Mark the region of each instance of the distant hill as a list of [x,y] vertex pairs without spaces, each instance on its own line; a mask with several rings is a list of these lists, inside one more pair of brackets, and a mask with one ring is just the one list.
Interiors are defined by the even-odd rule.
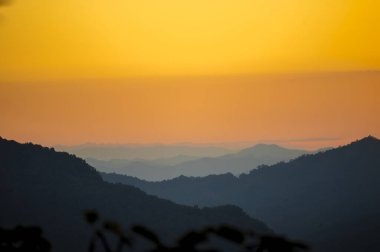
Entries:
[[275,145],[270,145],[260,144],[258,145],[244,149],[235,153],[227,154],[220,157],[206,157],[180,162],[175,165],[167,165],[162,162],[158,162],[143,160],[110,160],[108,161],[92,159],[87,159],[88,162],[98,170],[103,172],[123,174],[151,181],[157,181],[174,178],[182,175],[187,176],[203,177],[213,174],[221,174],[229,172],[238,175],[248,172],[258,166],[263,164],[270,165],[283,161],[288,161],[309,152],[301,150],[288,149]]
[[288,149],[275,145],[258,144],[252,147],[244,149],[236,153],[225,155],[221,157],[211,158],[204,158],[197,160],[190,161],[180,164],[178,168],[179,168],[181,175],[188,176],[203,176],[227,173],[231,173],[237,175],[248,172],[262,164],[271,165],[283,161],[288,161],[302,155],[308,153],[302,150]]
[[53,149],[31,144],[22,144],[0,138],[0,197],[1,201],[0,216],[0,227],[13,227],[17,225],[33,225],[42,226],[47,238],[52,241],[54,251],[86,251],[91,232],[91,230],[84,221],[81,214],[86,209],[95,209],[107,218],[117,220],[126,227],[131,224],[142,224],[151,228],[168,240],[189,229],[211,224],[225,223],[237,226],[253,228],[261,232],[271,232],[263,222],[252,219],[239,208],[231,205],[220,206],[215,208],[186,207],[148,195],[139,189],[131,186],[111,184],[103,181],[98,172],[83,160],[67,153],[57,152]]
[[154,181],[168,179],[176,177],[180,175],[177,170],[177,166],[173,165],[168,165],[147,160],[129,160],[115,159],[107,161],[103,160],[91,159],[86,159],[87,162],[97,170],[101,172],[113,172],[119,174],[126,174],[147,180]]
[[305,155],[286,163],[282,162],[271,166],[262,166],[238,177],[229,174],[209,176],[203,178],[179,177],[171,180],[160,182],[149,182],[115,174],[103,174],[104,180],[132,184],[151,194],[172,200],[179,203],[192,205],[211,206],[228,203],[238,205],[252,215],[258,217],[263,220],[276,230],[291,236],[310,241],[318,251],[330,252],[337,251],[380,251],[380,240],[377,236],[380,232],[380,140],[373,137],[368,137],[345,146],[311,155]]

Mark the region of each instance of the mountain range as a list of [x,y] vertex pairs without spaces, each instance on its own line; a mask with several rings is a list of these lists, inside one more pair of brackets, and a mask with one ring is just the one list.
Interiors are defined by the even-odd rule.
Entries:
[[[182,175],[185,176],[204,177],[213,174],[223,174],[229,172],[238,175],[245,173],[261,165],[271,165],[283,161],[288,161],[297,157],[308,153],[307,151],[294,149],[288,149],[275,145],[259,144],[252,147],[248,148],[232,153],[217,157],[207,157],[197,158],[186,156],[180,156],[170,160],[172,162],[176,161],[174,164],[164,160],[127,160],[123,159],[105,160],[99,160],[91,158],[86,159],[87,162],[98,170],[102,172],[123,174],[150,181],[157,181],[171,179]],[[182,157],[182,162],[178,160]]]
[[380,240],[377,236],[380,232],[380,140],[370,136],[347,145],[313,154],[304,155],[288,162],[281,162],[271,166],[263,165],[247,174],[243,174],[237,177],[229,173],[220,175],[212,175],[201,178],[187,177],[183,176],[170,180],[159,182],[150,182],[131,177],[115,174],[101,174],[105,180],[117,183],[124,183],[136,186],[150,194],[169,199],[181,204],[205,206],[214,206],[222,204],[233,204],[242,208],[252,216],[256,216],[275,230],[287,235],[308,241],[312,244],[316,251],[326,252],[341,251],[349,252],[360,251],[380,251]]
[[82,159],[70,154],[62,152],[57,152],[53,149],[31,144],[22,144],[0,138],[0,197],[1,201],[0,222],[1,227],[13,227],[17,225],[34,226],[42,226],[47,238],[53,243],[53,251],[86,251],[91,232],[91,228],[85,223],[82,217],[83,210],[95,209],[106,218],[117,220],[125,227],[135,224],[144,225],[159,233],[165,240],[170,241],[179,234],[192,228],[198,228],[202,226],[223,223],[240,227],[251,228],[264,233],[273,232],[262,222],[251,218],[239,208],[231,205],[227,205],[210,208],[203,208],[184,206],[149,195],[139,189],[127,185],[113,184],[103,181],[99,173]]

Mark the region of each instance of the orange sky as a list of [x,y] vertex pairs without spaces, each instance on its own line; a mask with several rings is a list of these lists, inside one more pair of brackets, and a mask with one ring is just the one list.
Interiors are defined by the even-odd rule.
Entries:
[[[154,142],[169,143],[183,142],[202,143],[235,142],[274,142],[289,146],[312,148],[339,144],[371,134],[380,136],[380,72],[364,72],[356,73],[287,75],[247,77],[219,77],[169,78],[90,81],[55,82],[19,84],[13,83],[0,85],[0,135],[8,138],[51,145],[56,144],[76,144],[88,142],[109,143],[150,143]],[[333,138],[329,140],[317,138]],[[312,138],[316,140],[305,141]]]
[[186,142],[203,143],[238,142],[274,142],[290,146],[313,148],[344,143],[369,134],[380,136],[379,102],[380,86],[380,0],[320,0],[316,1],[294,0],[156,0],[38,0],[14,1],[8,6],[0,6],[0,136],[19,140],[47,144],[74,144],[88,142],[117,143]]

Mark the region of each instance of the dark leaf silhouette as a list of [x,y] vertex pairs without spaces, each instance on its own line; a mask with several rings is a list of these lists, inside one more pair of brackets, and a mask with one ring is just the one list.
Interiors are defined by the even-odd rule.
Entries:
[[301,249],[306,250],[309,248],[305,245],[300,243],[294,242],[290,242],[281,237],[269,236],[263,236],[261,239],[261,243],[258,248],[257,252],[262,252],[266,251],[271,252],[291,252],[295,250],[296,249]]
[[51,250],[51,246],[49,241],[42,237],[42,232],[41,228],[37,227],[28,227],[18,226],[13,229],[6,229],[0,228],[0,251],[5,252],[10,252],[14,251],[23,252],[47,252]]
[[85,211],[84,214],[86,220],[89,224],[93,224],[96,223],[99,218],[99,217],[96,211],[92,210],[87,210],[89,211]]
[[198,244],[207,241],[207,233],[205,232],[200,232],[193,231],[189,232],[181,238],[178,242],[179,246],[184,247],[189,247],[191,248],[196,246]]
[[[218,248],[213,248],[216,244],[210,242],[209,235],[215,235],[226,241],[233,242],[239,249],[239,251],[264,252],[283,252],[304,251],[308,250],[308,246],[301,243],[289,241],[282,237],[265,235],[261,236],[250,230],[244,230],[226,225],[212,226],[199,230],[191,230],[181,236],[178,240],[176,245],[172,246],[165,246],[157,234],[145,226],[140,225],[136,225],[131,227],[132,232],[152,242],[156,246],[152,249],[146,250],[148,252],[218,252]],[[103,247],[106,252],[114,252],[102,231],[110,231],[115,235],[119,237],[118,243],[115,252],[119,252],[122,251],[123,246],[126,245],[132,248],[132,238],[126,238],[118,223],[113,221],[104,222],[103,229],[96,230],[96,236],[100,240]],[[90,240],[90,252],[94,251],[95,245],[95,240]],[[254,241],[254,244],[246,244],[246,240]],[[208,245],[208,248],[202,248],[201,245]]]
[[106,252],[112,252],[112,251],[108,242],[103,232],[99,231],[96,231],[96,234],[97,236],[100,240]]
[[158,237],[155,233],[143,226],[137,225],[136,225],[132,227],[132,231],[136,233],[150,241],[156,244],[157,245],[162,245]]
[[118,236],[119,236],[119,246],[121,246],[121,244],[125,244],[131,247],[132,245],[132,239],[129,238],[125,233],[118,222],[112,221],[105,221],[103,225],[104,229],[105,229],[113,233]]
[[240,244],[244,242],[245,239],[244,234],[244,233],[236,228],[235,228],[228,226],[224,225],[212,230],[215,234],[223,238],[232,242]]
[[95,238],[92,238],[90,242],[88,251],[90,252],[94,252],[95,250],[95,240],[96,242]]
[[118,235],[122,235],[123,234],[122,230],[120,226],[117,222],[113,221],[108,221],[104,222],[104,225],[103,225],[105,229],[110,231]]

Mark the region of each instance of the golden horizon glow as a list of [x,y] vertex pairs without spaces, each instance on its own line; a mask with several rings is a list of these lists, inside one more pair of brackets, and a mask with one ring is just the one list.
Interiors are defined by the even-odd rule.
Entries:
[[123,78],[133,76],[177,76],[240,75],[270,73],[375,70],[380,69],[380,17],[378,13],[380,2],[371,0],[304,1],[300,0],[275,1],[267,0],[186,0],[182,1],[172,0],[149,1],[115,0],[107,2],[96,0],[39,0],[37,1],[14,1],[10,6],[0,9],[1,20],[0,25],[0,80],[20,80],[94,78]]
[[[380,136],[380,98],[380,72],[363,72],[358,73],[318,74],[251,77],[213,77],[134,79],[127,80],[52,82],[0,84],[0,136],[25,142],[29,141],[46,145],[94,143],[160,143],[169,144],[181,142],[201,143],[260,142],[276,143],[291,147],[300,147],[310,149],[344,144],[369,135]],[[312,139],[307,142],[301,139]],[[319,138],[329,138],[323,141]]]

